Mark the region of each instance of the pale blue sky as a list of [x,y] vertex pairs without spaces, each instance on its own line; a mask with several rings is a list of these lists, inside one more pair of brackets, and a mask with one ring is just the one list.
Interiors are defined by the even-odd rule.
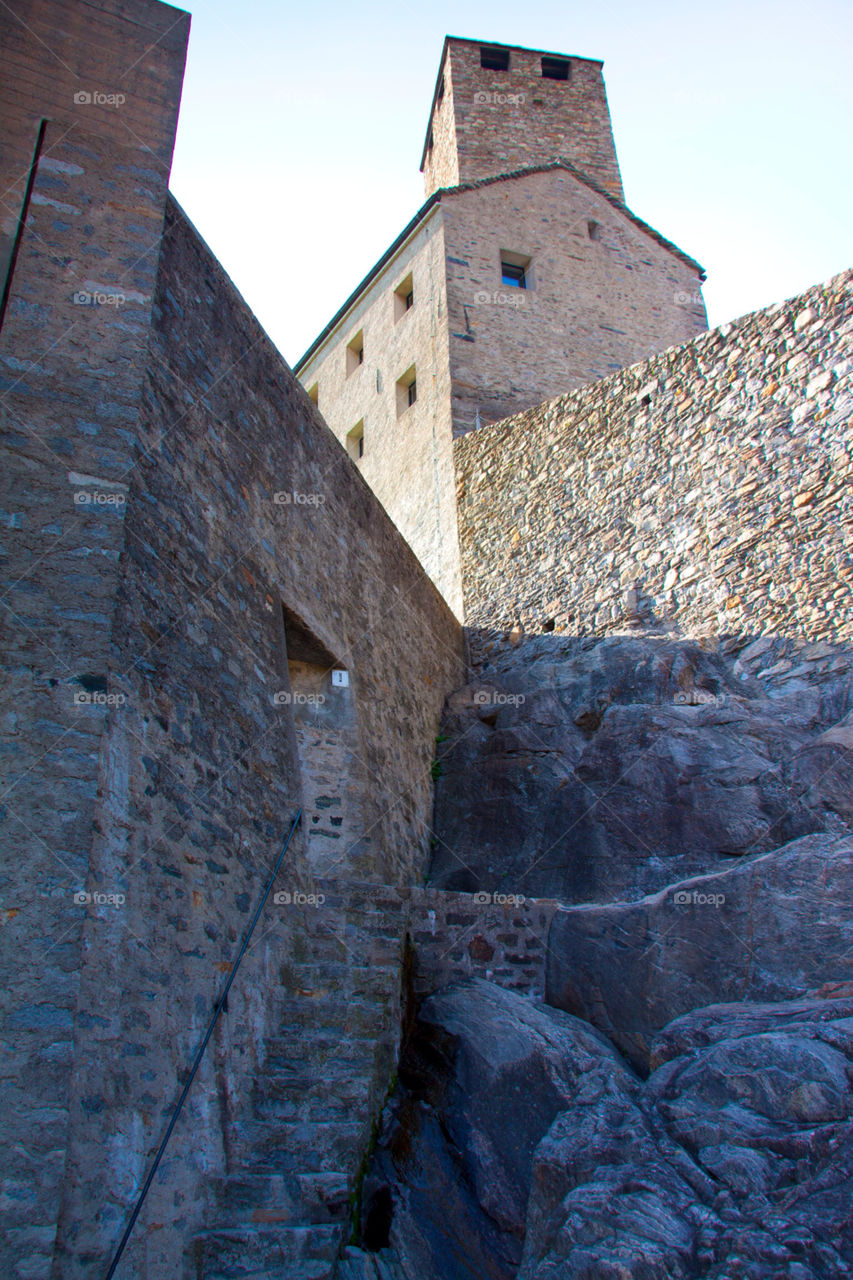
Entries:
[[525,0],[433,0],[401,7],[372,0],[295,3],[291,0],[194,0],[192,31],[172,181],[173,191],[289,362],[294,362],[423,201],[420,153],[444,35],[458,35],[602,59],[628,207],[704,264],[709,276],[705,293],[712,325],[799,292],[850,265],[853,188],[850,137],[853,119],[852,0],[722,0],[698,5],[690,0]]

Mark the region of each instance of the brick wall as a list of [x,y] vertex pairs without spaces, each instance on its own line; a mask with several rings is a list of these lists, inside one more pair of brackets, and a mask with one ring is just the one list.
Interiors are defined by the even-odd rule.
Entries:
[[455,441],[466,614],[479,652],[514,628],[603,634],[635,620],[669,625],[692,635],[776,632],[818,639],[847,638],[853,633],[851,538],[851,277],[848,272],[798,297],[722,327],[594,384]]

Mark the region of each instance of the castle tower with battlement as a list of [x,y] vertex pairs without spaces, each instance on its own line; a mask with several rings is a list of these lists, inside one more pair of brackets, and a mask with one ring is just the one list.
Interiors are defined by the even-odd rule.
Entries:
[[698,263],[631,212],[624,201],[600,61],[448,37],[444,44],[422,155],[427,200],[298,362],[295,371],[448,602],[462,616],[453,439],[600,378],[696,335],[708,327],[700,287],[705,275]]

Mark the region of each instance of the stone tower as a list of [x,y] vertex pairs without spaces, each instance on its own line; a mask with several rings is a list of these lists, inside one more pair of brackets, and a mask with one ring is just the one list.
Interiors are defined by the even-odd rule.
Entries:
[[564,158],[616,200],[624,200],[600,61],[500,45],[484,45],[472,40],[446,37],[443,50],[421,161],[427,197],[439,188],[457,186]]
[[295,366],[295,372],[457,615],[463,614],[453,453],[454,438],[603,377],[696,335],[707,327],[700,287],[704,274],[700,265],[632,213],[624,204],[600,61],[450,38],[445,43],[429,117],[422,163],[428,199]]

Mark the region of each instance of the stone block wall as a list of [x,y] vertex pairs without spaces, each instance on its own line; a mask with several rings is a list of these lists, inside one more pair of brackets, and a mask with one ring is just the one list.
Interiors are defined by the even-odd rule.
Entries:
[[[110,684],[125,696],[107,724],[86,889],[92,896],[75,1028],[75,1086],[60,1248],[62,1275],[83,1275],[107,1256],[127,1213],[294,812],[313,773],[301,768],[286,649],[283,606],[349,674],[355,730],[347,767],[362,804],[362,829],[325,866],[326,874],[405,883],[423,872],[431,798],[430,765],[443,697],[462,679],[460,626],[209,251],[175,205],[169,204],[161,254],[138,456],[129,480]],[[256,943],[240,976],[239,1014],[227,1016],[219,1060],[211,1058],[133,1240],[126,1275],[179,1274],[181,1241],[203,1217],[209,1183],[225,1169],[230,1115],[241,1110],[259,1045],[278,1025],[288,956],[298,940],[286,912],[272,912],[259,924]],[[309,891],[311,870],[301,834],[291,848],[276,889],[285,893]],[[121,893],[121,909],[97,907],[96,893]],[[317,495],[317,504],[275,501],[281,493]]]
[[[152,0],[126,5],[116,0],[30,0],[0,13],[0,97],[3,203],[0,254],[19,244],[0,334],[0,418],[4,455],[0,476],[0,536],[4,713],[0,759],[0,834],[3,840],[2,1023],[5,1099],[0,1273],[32,1280],[50,1273],[65,1170],[74,1061],[73,1040],[88,908],[74,899],[85,888],[105,726],[117,691],[109,683],[110,641],[157,263],[188,31],[189,15]],[[45,127],[25,220],[17,235],[41,123]]]
[[[707,326],[699,265],[565,167],[553,168],[443,195],[453,432],[455,436],[538,405],[548,398],[605,377],[623,367],[703,332]],[[502,250],[529,259],[524,290],[501,284]]]
[[415,952],[414,977],[416,995],[427,994],[461,978],[477,977],[489,980],[504,988],[544,999],[549,925],[559,904],[555,901],[501,893],[461,893],[427,888],[412,888],[408,910],[408,928]]
[[624,199],[600,61],[570,56],[568,77],[564,82],[542,76],[542,53],[535,50],[503,47],[510,57],[507,71],[481,67],[481,42],[448,38],[443,59],[444,93],[434,107],[430,124],[434,147],[426,149],[423,165],[426,195],[437,189],[549,162],[562,155],[618,200]]
[[849,638],[853,632],[851,380],[853,325],[850,272],[799,296],[709,332],[617,374],[455,441],[460,535],[467,618],[478,655],[503,638],[542,631],[601,634],[635,623],[663,626],[692,635],[777,633],[816,640]]
[[[310,356],[297,365],[300,380],[309,391],[316,383],[319,408],[338,440],[346,447],[348,434],[361,422],[363,431],[363,454],[353,450],[356,465],[451,606],[461,614],[461,587],[456,532],[449,400],[450,394],[442,208],[430,211],[415,232],[371,282],[335,328]],[[418,400],[402,412],[398,410],[397,383],[414,365]],[[401,309],[395,290],[411,275],[414,303],[408,311]],[[347,348],[357,333],[363,333],[363,363],[352,367]]]

